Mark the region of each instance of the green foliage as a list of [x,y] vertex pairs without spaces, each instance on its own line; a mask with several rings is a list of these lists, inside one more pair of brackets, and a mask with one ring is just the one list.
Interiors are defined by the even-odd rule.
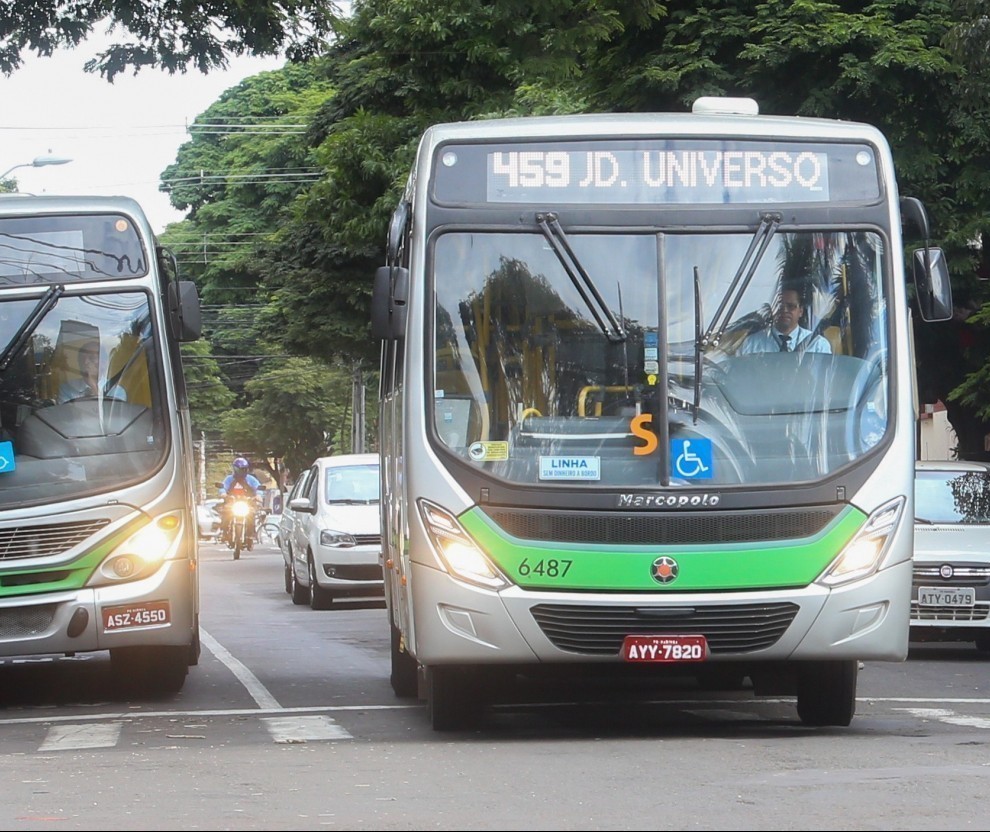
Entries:
[[158,67],[171,73],[184,72],[193,67],[204,73],[226,66],[229,57],[243,54],[264,55],[285,54],[294,61],[311,58],[324,48],[341,15],[337,4],[323,0],[202,0],[196,3],[167,0],[91,0],[87,2],[66,2],[59,0],[3,3],[3,17],[0,29],[0,72],[9,75],[20,66],[25,51],[47,56],[57,48],[79,46],[93,31],[104,29],[127,42],[115,43],[84,65],[87,71],[98,72],[111,83],[117,75],[129,70],[136,73],[143,67]]
[[247,407],[225,414],[219,422],[227,442],[252,453],[253,458],[278,457],[294,477],[317,457],[349,449],[351,375],[349,370],[340,366],[330,366],[305,358],[290,358],[285,360],[269,362],[246,387],[250,400]]
[[[197,133],[165,174],[174,205],[190,211],[181,231],[198,258],[181,258],[211,304],[262,304],[245,337],[295,354],[373,363],[378,348],[369,339],[368,309],[373,268],[381,263],[388,218],[402,191],[421,133],[431,123],[485,117],[592,111],[685,111],[699,95],[740,95],[756,97],[764,113],[848,119],[874,124],[891,140],[901,193],[920,197],[929,208],[935,241],[947,250],[960,313],[953,323],[917,328],[919,383],[927,401],[948,400],[953,423],[964,440],[963,454],[982,449],[983,421],[990,419],[985,328],[989,265],[986,261],[990,191],[990,101],[983,93],[989,80],[987,0],[885,0],[878,3],[723,0],[508,0],[483,4],[473,0],[356,0],[351,17],[339,22],[339,38],[321,60],[251,79],[223,96],[199,121],[271,117],[306,126],[290,136]],[[280,174],[300,167],[319,171],[309,182],[251,181],[249,174]],[[234,336],[214,339],[221,349],[235,351]],[[226,171],[224,181],[197,176],[200,171]]]

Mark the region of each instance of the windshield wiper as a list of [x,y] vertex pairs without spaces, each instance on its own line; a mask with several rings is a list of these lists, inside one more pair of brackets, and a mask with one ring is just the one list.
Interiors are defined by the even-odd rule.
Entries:
[[606,338],[610,341],[617,343],[626,342],[627,335],[621,323],[614,315],[591,278],[573,251],[555,213],[536,213],[536,221],[545,237]]
[[58,301],[59,297],[64,293],[64,286],[60,284],[54,284],[46,292],[18,329],[0,356],[0,373],[5,372],[16,354],[25,344],[39,324]]
[[700,348],[717,347],[762,258],[782,219],[781,213],[761,213],[760,223],[740,264],[734,277],[723,297],[707,330],[702,337],[700,343]]
[[695,365],[694,380],[694,398],[692,410],[693,423],[697,424],[700,407],[702,363],[703,354],[702,345],[702,334],[701,330],[703,318],[699,268],[695,266],[693,270],[694,286],[695,326],[695,350],[694,361]]

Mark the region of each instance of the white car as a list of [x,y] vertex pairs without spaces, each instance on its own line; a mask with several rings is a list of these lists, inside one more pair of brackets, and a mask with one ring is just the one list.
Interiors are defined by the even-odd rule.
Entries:
[[219,533],[221,519],[218,512],[218,507],[223,500],[217,499],[209,499],[202,503],[198,503],[196,508],[197,514],[198,535],[201,540],[215,540]]
[[990,652],[990,465],[977,462],[947,461],[918,461],[916,465],[913,587],[911,610],[911,640],[916,641],[973,641],[980,652]]
[[287,521],[283,519],[283,538],[289,525],[289,591],[295,604],[309,603],[313,609],[327,609],[337,597],[384,597],[384,587],[382,570],[379,507],[379,458],[377,454],[354,454],[318,458],[291,494],[287,507],[292,517]]

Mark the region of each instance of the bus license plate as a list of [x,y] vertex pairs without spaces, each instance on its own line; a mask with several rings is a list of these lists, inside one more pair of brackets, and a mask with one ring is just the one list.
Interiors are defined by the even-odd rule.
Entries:
[[971,587],[932,587],[920,586],[918,590],[918,602],[920,606],[965,607],[974,607],[976,602],[975,589]]
[[622,646],[622,657],[626,662],[693,662],[704,661],[708,656],[707,639],[701,635],[627,635]]
[[105,631],[117,631],[130,628],[152,626],[165,625],[170,623],[170,609],[169,602],[164,600],[102,608],[103,625]]

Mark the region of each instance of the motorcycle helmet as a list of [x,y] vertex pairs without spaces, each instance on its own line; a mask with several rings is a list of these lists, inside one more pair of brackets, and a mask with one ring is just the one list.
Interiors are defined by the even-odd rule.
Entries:
[[250,464],[248,460],[242,457],[234,458],[233,467],[234,471],[246,471],[250,468]]

